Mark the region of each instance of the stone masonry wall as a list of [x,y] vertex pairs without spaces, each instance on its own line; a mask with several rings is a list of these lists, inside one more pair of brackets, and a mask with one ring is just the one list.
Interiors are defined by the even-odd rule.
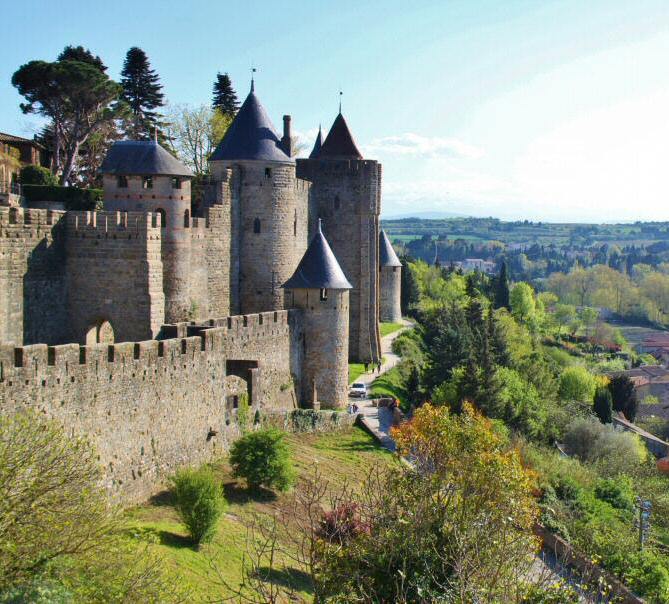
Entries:
[[67,265],[68,312],[70,327],[69,342],[84,342],[89,329],[102,321],[109,321],[114,331],[114,341],[127,341],[149,339],[157,335],[164,320],[164,302],[161,254],[160,220],[158,214],[115,212],[68,212],[66,245]]
[[312,208],[323,221],[323,231],[340,265],[353,288],[350,292],[349,349],[349,358],[354,361],[372,361],[380,358],[380,337],[378,328],[379,308],[379,262],[378,239],[381,190],[381,165],[372,160],[322,160],[298,159],[297,164],[297,176],[311,182]]
[[40,342],[57,343],[65,341],[67,334],[65,259],[65,235],[64,212],[0,207],[0,342],[12,342],[17,345]]
[[80,346],[76,344],[49,346],[42,344],[22,347],[0,346],[0,413],[12,413],[28,409],[61,422],[69,433],[88,436],[98,452],[105,475],[105,485],[112,495],[127,503],[142,501],[157,491],[179,466],[204,462],[221,453],[238,434],[232,409],[226,400],[227,392],[239,393],[239,379],[230,380],[225,371],[231,361],[247,359],[257,362],[259,386],[258,405],[266,408],[289,409],[294,405],[291,369],[292,347],[296,346],[299,335],[291,326],[299,319],[299,313],[282,312],[214,320],[222,326],[213,326],[192,337],[104,345]]
[[303,338],[302,395],[303,404],[311,406],[315,389],[317,399],[321,404],[321,408],[344,408],[348,401],[348,352],[349,290],[327,290],[327,299],[320,300],[320,290],[297,289],[287,291],[287,297],[292,297],[292,303],[302,311]]
[[386,322],[398,323],[402,320],[401,305],[401,267],[382,266],[380,270],[380,309],[379,313],[381,321]]
[[212,172],[217,179],[226,170],[233,170],[235,186],[231,188],[231,236],[235,246],[231,251],[231,272],[238,274],[239,308],[242,313],[284,309],[284,293],[281,287],[292,275],[307,247],[308,183],[295,179],[295,165],[272,162],[246,161],[223,167],[220,162],[212,162]]

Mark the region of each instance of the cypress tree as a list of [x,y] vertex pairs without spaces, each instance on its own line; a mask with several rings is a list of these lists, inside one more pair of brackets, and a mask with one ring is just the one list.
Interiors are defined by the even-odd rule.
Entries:
[[613,406],[611,393],[607,387],[599,387],[596,391],[594,399],[593,410],[599,419],[601,423],[607,424],[612,422],[612,418]]
[[230,79],[227,73],[222,74],[219,72],[213,86],[213,93],[212,108],[220,110],[225,116],[234,117],[238,111],[239,105],[238,99],[233,87]]
[[402,264],[401,275],[401,311],[404,316],[409,316],[413,313],[413,308],[420,302],[420,290],[415,276],[409,265],[409,261],[406,256],[401,259]]
[[137,47],[132,47],[127,53],[122,72],[121,82],[123,89],[122,97],[128,105],[132,114],[131,123],[125,132],[130,139],[151,139],[154,135],[154,129],[158,127],[160,115],[156,110],[164,105],[164,96],[159,76],[151,67],[147,56],[143,50]]
[[509,300],[510,298],[508,273],[506,261],[502,261],[499,274],[497,280],[494,301],[494,309],[503,308],[511,309]]

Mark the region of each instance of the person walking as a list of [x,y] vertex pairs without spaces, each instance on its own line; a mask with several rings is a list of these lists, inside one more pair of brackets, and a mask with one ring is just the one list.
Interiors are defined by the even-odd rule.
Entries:
[[366,374],[368,372],[369,364],[368,362],[364,362],[364,370]]

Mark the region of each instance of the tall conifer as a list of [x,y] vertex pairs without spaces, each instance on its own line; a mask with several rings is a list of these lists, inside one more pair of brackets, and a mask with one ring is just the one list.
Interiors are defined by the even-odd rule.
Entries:
[[122,72],[121,84],[123,88],[123,98],[129,106],[132,116],[126,134],[130,139],[145,140],[153,138],[155,129],[160,126],[160,115],[156,110],[165,105],[159,76],[151,67],[146,53],[138,47],[132,47],[127,53]]
[[494,301],[494,308],[505,308],[510,309],[510,302],[509,281],[506,261],[502,261],[499,274],[497,278]]
[[212,107],[219,110],[225,115],[231,118],[235,116],[239,108],[239,104],[237,96],[234,90],[230,79],[227,73],[222,74],[219,72],[213,86],[213,92]]

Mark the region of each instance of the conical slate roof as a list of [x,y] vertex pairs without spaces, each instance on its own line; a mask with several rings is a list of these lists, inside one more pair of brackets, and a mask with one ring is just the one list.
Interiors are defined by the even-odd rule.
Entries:
[[346,278],[336,258],[322,232],[319,219],[318,231],[309,245],[293,276],[282,286],[287,289],[349,289],[353,287]]
[[232,161],[241,160],[275,161],[287,163],[292,161],[280,146],[280,139],[269,117],[252,88],[226,133],[211,156],[209,161],[228,160]]
[[318,157],[320,153],[322,145],[322,132],[319,124],[319,129],[317,137],[313,148],[309,156],[309,159],[314,159]]
[[346,122],[341,112],[337,116],[322,146],[319,154],[319,158],[362,159],[362,155],[356,145]]
[[401,263],[396,254],[389,239],[384,231],[380,230],[379,244],[380,266],[383,267],[398,267],[402,266]]
[[110,148],[100,168],[100,174],[133,175],[162,175],[192,177],[192,173],[189,169],[155,141],[117,141]]

